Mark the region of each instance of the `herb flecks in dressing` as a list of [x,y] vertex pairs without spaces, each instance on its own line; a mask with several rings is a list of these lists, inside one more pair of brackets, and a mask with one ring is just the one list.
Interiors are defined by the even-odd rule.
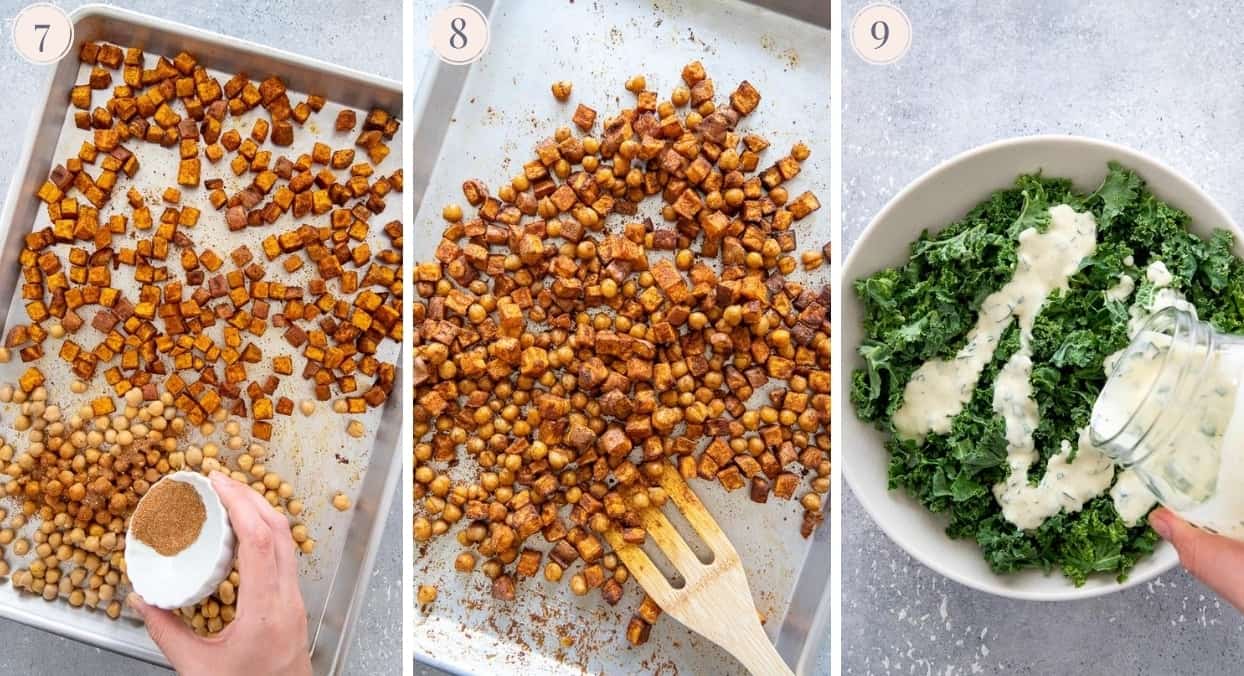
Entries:
[[1021,331],[1021,348],[1017,354],[1031,354],[1031,348],[1022,346],[1030,341],[1032,325],[1047,296],[1056,289],[1066,288],[1068,278],[1075,272],[1081,260],[1095,249],[1096,223],[1091,213],[1078,213],[1065,204],[1050,208],[1050,220],[1045,233],[1031,227],[1020,233],[1016,268],[1011,280],[982,303],[976,326],[968,333],[966,345],[950,360],[932,359],[921,365],[905,385],[903,403],[893,416],[894,429],[900,436],[921,441],[930,433],[945,434],[949,432],[953,420],[970,398],[983,369],[992,358],[1001,337],[1013,320],[1018,319]]

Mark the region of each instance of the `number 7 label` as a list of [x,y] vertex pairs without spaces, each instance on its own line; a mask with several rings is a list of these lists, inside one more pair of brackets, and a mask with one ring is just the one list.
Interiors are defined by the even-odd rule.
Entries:
[[68,15],[59,7],[46,3],[34,3],[22,9],[13,22],[13,44],[20,55],[30,62],[41,65],[55,63],[68,54],[74,42],[74,27]]

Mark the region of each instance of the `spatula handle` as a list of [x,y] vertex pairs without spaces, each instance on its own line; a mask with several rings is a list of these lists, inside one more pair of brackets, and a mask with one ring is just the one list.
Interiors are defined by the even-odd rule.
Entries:
[[786,664],[776,649],[762,631],[749,632],[747,637],[731,646],[734,655],[748,670],[754,676],[793,676],[793,672]]

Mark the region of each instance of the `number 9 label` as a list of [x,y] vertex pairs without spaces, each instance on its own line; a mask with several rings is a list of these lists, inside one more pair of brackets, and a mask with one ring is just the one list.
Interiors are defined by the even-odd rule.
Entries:
[[61,8],[45,3],[34,3],[22,9],[13,22],[13,43],[20,56],[33,63],[43,65],[55,63],[68,54],[74,42],[74,29],[72,21]]
[[471,63],[482,57],[490,40],[488,21],[482,12],[471,4],[457,3],[449,6],[434,16],[431,21],[429,38],[430,44],[441,60],[454,65],[463,65]]
[[851,23],[850,36],[852,46],[857,55],[867,62],[879,65],[893,64],[905,56],[911,44],[912,33],[911,24],[905,13],[896,6],[887,4],[875,4],[864,7],[857,13]]

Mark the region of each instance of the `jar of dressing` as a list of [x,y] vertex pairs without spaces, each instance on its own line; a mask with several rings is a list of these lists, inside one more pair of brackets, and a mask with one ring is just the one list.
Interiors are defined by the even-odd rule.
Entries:
[[1093,407],[1090,424],[1090,441],[1119,465],[1136,476],[1156,500],[1203,529],[1244,541],[1244,397],[1239,389],[1244,380],[1244,336],[1220,333],[1188,311],[1169,307],[1153,315],[1114,362],[1107,381]]

